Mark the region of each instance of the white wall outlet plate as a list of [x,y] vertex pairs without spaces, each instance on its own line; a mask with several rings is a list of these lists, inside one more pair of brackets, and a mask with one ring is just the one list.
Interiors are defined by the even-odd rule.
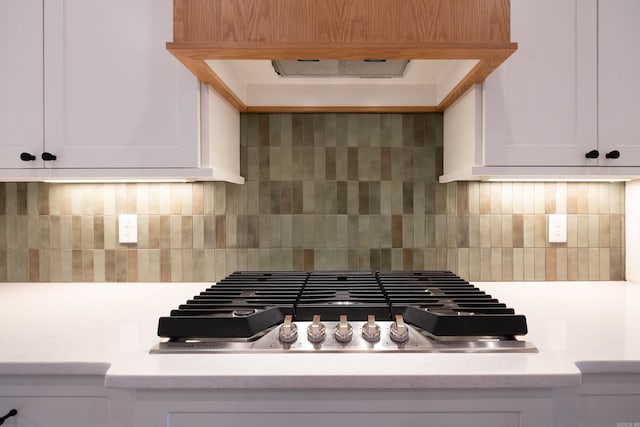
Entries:
[[120,214],[118,217],[119,241],[121,243],[137,243],[137,214]]
[[567,242],[567,218],[566,214],[549,214],[548,220],[549,228],[548,235],[548,239],[550,243],[560,243]]

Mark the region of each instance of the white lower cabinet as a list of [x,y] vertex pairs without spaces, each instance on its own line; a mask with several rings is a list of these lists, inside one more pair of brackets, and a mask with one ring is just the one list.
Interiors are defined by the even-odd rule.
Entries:
[[583,378],[579,400],[579,427],[640,427],[640,375],[636,374],[585,374]]
[[583,374],[582,386],[573,388],[503,389],[428,389],[382,390],[361,389],[311,390],[302,389],[288,390],[223,389],[219,390],[153,389],[126,390],[105,388],[103,376],[0,375],[0,417],[15,408],[19,414],[6,420],[2,427],[271,427],[291,426],[320,427],[343,425],[375,427],[404,426],[446,427],[454,426],[495,427],[638,427],[640,423],[640,374]]
[[361,413],[357,412],[339,413],[255,413],[218,414],[214,413],[187,413],[169,414],[167,418],[167,426],[176,427],[195,427],[224,426],[251,427],[259,425],[267,427],[276,426],[293,426],[322,427],[339,425],[377,427],[388,427],[396,424],[411,426],[476,426],[515,427],[520,425],[518,413],[483,413],[479,412],[459,413],[433,413],[427,412],[406,414],[390,413]]
[[12,409],[17,409],[17,414],[5,420],[3,427],[131,427],[130,410],[126,392],[105,389],[103,376],[63,375],[0,375],[0,416],[4,416]]
[[166,426],[175,427],[253,427],[257,425],[265,427],[290,426],[321,427],[343,425],[353,426],[386,427],[397,425],[438,427],[453,426],[498,427],[541,427],[553,425],[551,392],[542,390],[505,390],[501,391],[477,389],[473,390],[350,390],[325,390],[321,391],[299,390],[288,390],[192,392],[162,392],[140,391],[136,392],[136,427]]
[[109,427],[109,399],[105,397],[84,397],[80,396],[68,397],[46,397],[17,396],[9,398],[0,398],[0,412],[4,415],[11,409],[17,409],[17,415],[6,420],[4,425],[10,427],[71,427],[76,426]]

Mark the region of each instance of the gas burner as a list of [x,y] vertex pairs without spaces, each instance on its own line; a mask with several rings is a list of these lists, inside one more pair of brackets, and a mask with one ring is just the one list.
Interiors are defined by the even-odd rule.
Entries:
[[387,272],[334,272],[236,272],[207,289],[159,320],[158,335],[170,339],[153,348],[152,352],[247,352],[262,351],[306,352],[393,351],[426,352],[462,351],[467,352],[536,351],[532,345],[514,337],[527,334],[526,318],[449,271]]

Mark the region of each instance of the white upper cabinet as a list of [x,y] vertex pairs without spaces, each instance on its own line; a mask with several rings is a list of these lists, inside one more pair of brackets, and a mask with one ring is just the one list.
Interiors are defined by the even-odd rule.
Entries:
[[511,38],[518,43],[518,50],[479,86],[471,90],[444,113],[444,172],[441,182],[464,179],[519,178],[559,179],[566,178],[640,178],[640,127],[636,124],[640,113],[640,37],[640,0],[519,0],[511,3]]
[[[640,166],[640,127],[638,123],[640,115],[640,0],[601,0],[599,4],[598,35],[599,46],[598,78],[598,113],[599,117],[598,140],[602,161],[615,166]],[[619,151],[619,159],[607,159],[606,154]]]
[[[39,156],[43,150],[43,74],[42,54],[43,50],[42,7],[42,0],[1,0],[0,5],[0,168],[20,168],[30,165],[42,166],[42,161]],[[37,160],[21,160],[21,153],[26,153],[25,156],[34,156]]]
[[511,3],[511,25],[512,39],[518,43],[518,50],[486,80],[484,86],[485,166],[577,166],[597,164],[597,160],[588,160],[584,155],[597,147],[597,0],[518,0]]
[[172,0],[49,0],[44,2],[45,24],[44,88],[45,110],[45,149],[56,156],[55,168],[198,167],[198,81],[165,49],[164,42],[172,37]]
[[[216,129],[210,129],[208,115],[201,127],[201,102],[211,104],[207,92],[201,98],[199,81],[165,49],[165,43],[172,38],[173,12],[172,0],[1,0],[0,5],[0,52],[2,56],[0,71],[0,169],[0,179],[96,179],[177,178],[244,182],[239,172],[239,129],[230,133],[227,122],[219,123]],[[20,160],[23,152],[35,156],[35,161]]]

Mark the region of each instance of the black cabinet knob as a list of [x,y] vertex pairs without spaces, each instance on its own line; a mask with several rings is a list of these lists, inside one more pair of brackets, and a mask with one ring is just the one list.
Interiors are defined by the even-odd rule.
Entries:
[[23,161],[32,161],[36,160],[36,156],[26,152],[22,152],[20,155],[20,159]]
[[41,158],[42,156],[42,160],[47,161],[53,161],[57,159],[57,156],[54,155],[48,152],[43,152]]
[[16,409],[11,409],[7,414],[1,417],[0,418],[0,425],[4,424],[4,423],[6,419],[16,415],[18,413]]
[[618,159],[620,156],[620,152],[617,150],[613,150],[606,154],[605,157],[608,159]]
[[586,153],[585,157],[589,159],[596,159],[598,158],[600,154],[598,150],[592,150],[587,153]]

